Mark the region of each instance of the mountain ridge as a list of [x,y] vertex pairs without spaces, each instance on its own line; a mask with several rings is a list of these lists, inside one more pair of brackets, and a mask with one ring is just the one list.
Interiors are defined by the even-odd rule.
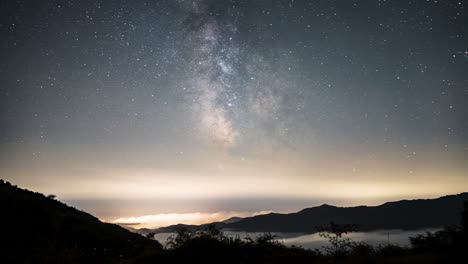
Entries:
[[441,227],[449,225],[454,225],[459,223],[459,213],[463,207],[463,201],[468,200],[468,191],[456,194],[443,196],[431,199],[407,199],[396,201],[390,201],[379,205],[373,206],[362,205],[350,207],[340,207],[327,204],[303,209],[297,212],[284,214],[280,213],[272,213],[243,218],[238,221],[230,223],[222,222],[215,222],[207,224],[197,225],[187,225],[179,224],[153,229],[152,232],[159,233],[172,232],[178,229],[185,228],[189,230],[205,229],[207,225],[213,224],[220,229],[232,231],[255,232],[280,232],[303,233],[314,233],[318,231],[318,227],[325,225],[332,221],[343,224],[357,224],[360,231],[368,231],[382,229],[398,229],[409,230],[434,227]]

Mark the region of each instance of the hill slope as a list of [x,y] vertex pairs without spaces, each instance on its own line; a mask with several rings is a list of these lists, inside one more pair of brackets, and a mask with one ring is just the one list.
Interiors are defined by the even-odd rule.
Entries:
[[128,231],[117,225],[100,222],[97,218],[41,194],[18,188],[0,179],[0,207],[2,211],[1,224],[4,229],[0,239],[6,254],[2,254],[2,260],[8,263],[122,263],[141,263],[145,259],[152,259],[162,251],[161,245],[157,242]]

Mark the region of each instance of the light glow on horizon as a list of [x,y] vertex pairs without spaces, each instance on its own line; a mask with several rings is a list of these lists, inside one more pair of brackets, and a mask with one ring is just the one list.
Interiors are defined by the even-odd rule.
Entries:
[[178,224],[182,224],[197,225],[208,223],[223,221],[228,219],[232,217],[247,217],[264,214],[270,213],[272,211],[250,212],[237,212],[233,211],[229,212],[220,211],[222,212],[206,213],[201,212],[187,213],[169,213],[150,215],[138,216],[134,217],[120,218],[110,221],[113,223],[131,227],[134,228],[155,228]]

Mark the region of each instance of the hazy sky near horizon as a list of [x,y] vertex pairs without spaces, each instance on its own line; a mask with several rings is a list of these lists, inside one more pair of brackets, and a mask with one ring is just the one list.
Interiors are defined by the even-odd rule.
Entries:
[[[185,200],[287,200],[296,201],[327,200],[377,201],[419,197],[434,197],[468,190],[468,32],[467,1],[265,1],[168,0],[162,1],[7,1],[0,8],[0,176],[14,184],[45,193],[53,193],[66,200]],[[250,212],[279,210],[273,206],[254,206]],[[164,213],[180,213],[180,208],[167,206]]]

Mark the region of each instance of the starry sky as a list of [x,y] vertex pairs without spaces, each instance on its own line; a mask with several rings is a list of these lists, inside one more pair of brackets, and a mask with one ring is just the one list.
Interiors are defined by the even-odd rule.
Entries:
[[144,215],[156,221],[182,219],[192,223],[234,215],[247,215],[264,211],[292,211],[324,201],[342,205],[375,204],[386,200],[433,197],[468,191],[468,1],[302,0],[277,1],[218,0],[20,1],[5,0],[0,4],[0,176],[14,184],[36,191],[56,194],[58,198],[110,221],[145,222]]

